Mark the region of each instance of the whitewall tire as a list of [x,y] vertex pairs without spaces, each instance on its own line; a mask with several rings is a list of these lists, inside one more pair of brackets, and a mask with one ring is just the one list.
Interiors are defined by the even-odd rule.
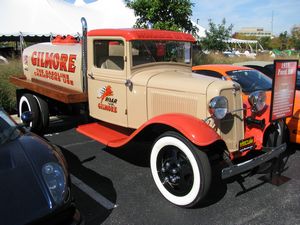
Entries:
[[19,115],[21,119],[22,112],[23,113],[27,111],[31,111],[33,114],[33,119],[31,123],[29,125],[30,130],[34,132],[36,132],[38,131],[40,126],[39,121],[39,108],[36,100],[33,96],[32,94],[28,94],[28,93],[22,95],[19,101],[19,107],[18,105],[19,111]]
[[203,152],[195,147],[191,142],[181,135],[175,132],[167,132],[160,136],[155,142],[152,148],[150,159],[150,165],[153,178],[158,189],[165,198],[176,205],[184,207],[191,207],[202,201],[209,189],[211,180],[211,167],[207,155]]

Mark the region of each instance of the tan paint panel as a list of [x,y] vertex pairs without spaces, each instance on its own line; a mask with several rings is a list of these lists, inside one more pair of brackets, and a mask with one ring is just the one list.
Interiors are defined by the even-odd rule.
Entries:
[[88,89],[90,115],[94,118],[107,122],[112,123],[118,125],[127,127],[127,118],[126,111],[127,107],[126,98],[126,88],[122,80],[104,79],[97,78],[93,79],[88,78],[88,82],[89,90]]

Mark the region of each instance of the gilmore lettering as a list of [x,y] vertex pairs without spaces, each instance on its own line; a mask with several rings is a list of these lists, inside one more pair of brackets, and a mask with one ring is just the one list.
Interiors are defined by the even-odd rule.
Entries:
[[67,72],[74,73],[76,68],[75,63],[76,59],[76,55],[74,54],[53,53],[45,52],[40,52],[34,51],[32,54],[31,58],[31,62],[33,66],[41,67],[46,68],[63,71]]

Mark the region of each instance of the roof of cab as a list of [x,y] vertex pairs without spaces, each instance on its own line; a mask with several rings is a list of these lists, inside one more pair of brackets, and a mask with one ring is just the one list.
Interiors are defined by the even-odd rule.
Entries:
[[137,29],[99,29],[95,30],[92,30],[88,32],[88,36],[118,36],[123,37],[126,41],[139,40],[164,40],[162,41],[170,40],[179,41],[194,42],[196,41],[194,37],[190,34],[179,32],[173,31],[159,30]]

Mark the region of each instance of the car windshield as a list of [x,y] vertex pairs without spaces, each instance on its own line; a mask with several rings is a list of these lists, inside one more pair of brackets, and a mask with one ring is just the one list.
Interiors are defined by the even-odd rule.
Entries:
[[137,40],[132,42],[132,61],[133,67],[136,66],[156,62],[171,62],[176,63],[191,64],[191,42],[167,41],[153,41],[151,40],[147,41],[141,40]]
[[14,139],[19,136],[20,132],[17,128],[17,124],[13,121],[10,118],[3,109],[0,109],[0,145],[4,143]]
[[272,88],[272,80],[268,77],[262,73],[256,70],[238,70],[234,71],[230,71],[226,72],[230,78],[234,81],[235,81],[241,85],[243,92],[248,92],[248,93],[260,90],[264,90],[264,91],[273,89]]

